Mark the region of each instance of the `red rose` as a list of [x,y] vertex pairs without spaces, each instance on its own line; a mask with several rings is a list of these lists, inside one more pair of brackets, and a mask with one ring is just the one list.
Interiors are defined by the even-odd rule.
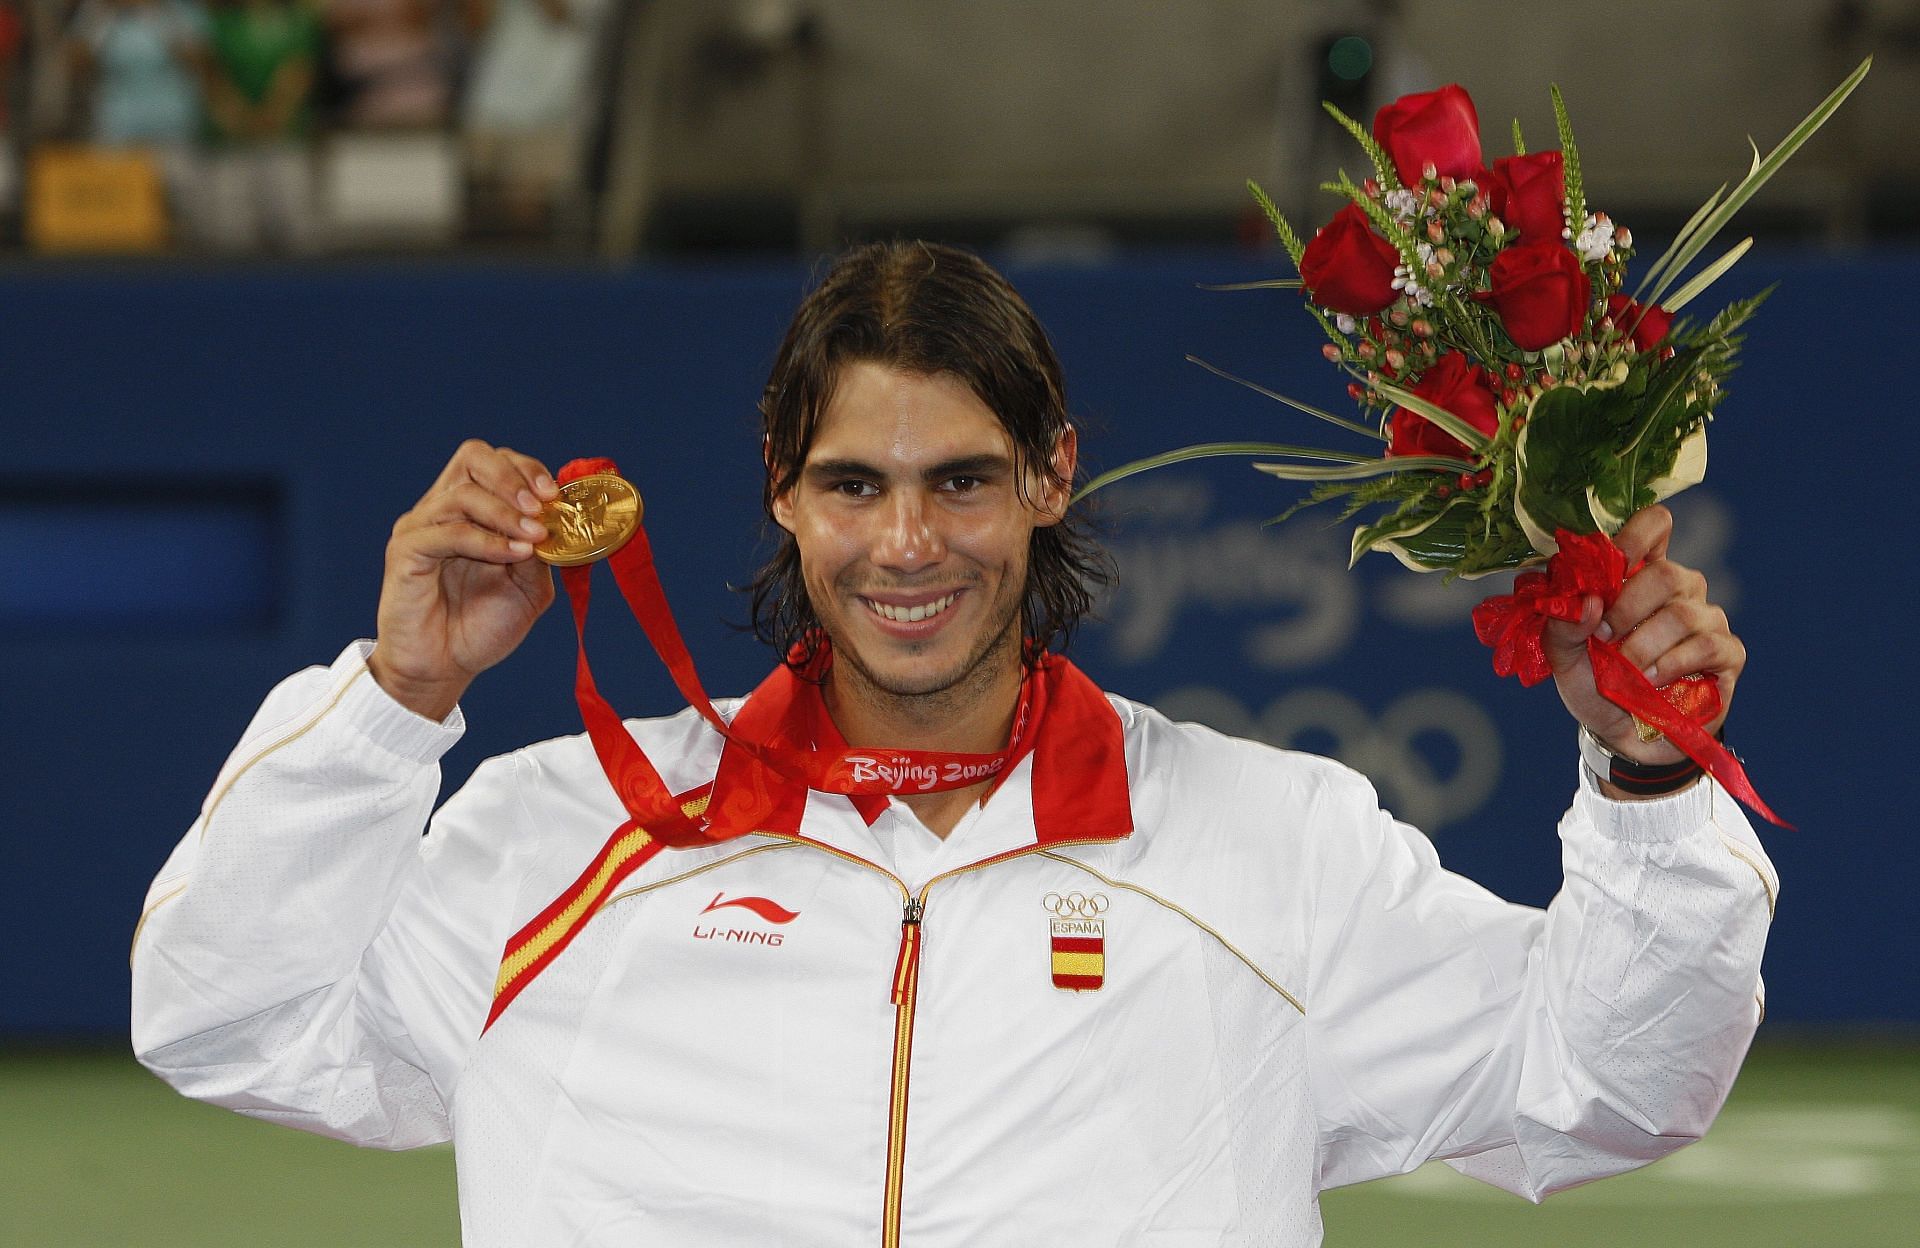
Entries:
[[1398,296],[1391,284],[1400,257],[1394,247],[1371,229],[1363,209],[1350,202],[1307,244],[1299,266],[1303,282],[1315,302],[1334,311],[1362,318],[1382,310]]
[[1410,186],[1420,182],[1425,164],[1432,163],[1438,177],[1468,178],[1482,168],[1482,162],[1476,110],[1468,94],[1460,86],[1451,84],[1436,91],[1406,95],[1377,111],[1372,133],[1391,158],[1402,182]]
[[1613,320],[1617,334],[1622,338],[1630,337],[1636,352],[1650,352],[1667,336],[1675,315],[1656,304],[1643,307],[1627,296],[1616,294],[1609,297],[1607,303],[1608,314]]
[[1523,156],[1499,158],[1495,161],[1489,195],[1491,210],[1510,228],[1518,231],[1521,239],[1528,242],[1560,241],[1564,226],[1565,185],[1562,153],[1556,149]]
[[[1410,392],[1462,419],[1467,424],[1491,436],[1498,431],[1493,375],[1480,365],[1469,362],[1463,354],[1450,350],[1429,368]],[[1408,409],[1396,408],[1391,417],[1388,456],[1435,455],[1466,459],[1472,455],[1468,447],[1428,419]]]
[[1582,329],[1591,299],[1591,281],[1576,256],[1558,240],[1516,244],[1501,251],[1488,268],[1489,290],[1475,293],[1474,298],[1492,304],[1513,343],[1524,350],[1540,350]]

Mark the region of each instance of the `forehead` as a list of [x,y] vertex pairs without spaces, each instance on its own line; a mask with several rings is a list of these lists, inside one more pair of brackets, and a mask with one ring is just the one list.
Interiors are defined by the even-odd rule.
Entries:
[[958,457],[991,454],[1013,457],[1013,441],[998,416],[960,379],[951,373],[923,374],[871,361],[855,361],[843,366],[807,451],[807,461],[856,459],[876,464],[920,465]]

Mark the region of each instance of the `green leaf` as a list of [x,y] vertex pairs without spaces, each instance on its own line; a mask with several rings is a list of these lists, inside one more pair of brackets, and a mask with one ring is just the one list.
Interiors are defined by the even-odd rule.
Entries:
[[1383,519],[1356,529],[1351,540],[1349,567],[1353,566],[1362,554],[1387,542],[1403,542],[1416,536],[1437,522],[1446,509],[1430,510],[1425,499],[1416,499]]
[[1662,306],[1670,313],[1677,313],[1732,267],[1752,247],[1753,237],[1748,237],[1737,244],[1710,266],[1703,270],[1672,295]]
[[1515,118],[1512,124],[1512,137],[1515,156],[1525,156],[1527,152],[1519,119]]
[[1538,557],[1518,528],[1510,525],[1491,537],[1481,529],[1478,511],[1468,496],[1458,495],[1437,507],[1430,497],[1414,499],[1386,519],[1356,531],[1351,542],[1350,562],[1372,549],[1392,554],[1404,567],[1421,572],[1443,571],[1450,577],[1477,577],[1539,561]]
[[1723,183],[1692,216],[1683,226],[1667,249],[1646,272],[1632,297],[1636,302],[1645,303],[1643,293],[1648,287],[1670,264],[1673,259],[1687,243],[1693,233],[1711,213],[1727,190],[1727,185]]
[[1702,347],[1717,343],[1725,343],[1729,353],[1741,340],[1735,332],[1747,322],[1777,287],[1778,283],[1773,283],[1752,297],[1735,301],[1722,310],[1704,327],[1691,333],[1677,328],[1674,337],[1676,346],[1681,348]]
[[1459,459],[1440,456],[1395,456],[1358,462],[1338,467],[1328,467],[1275,463],[1255,463],[1250,465],[1255,469],[1283,479],[1302,481],[1332,481],[1356,479],[1403,471],[1416,472],[1442,472],[1454,476],[1471,469],[1471,465]]
[[1198,289],[1214,292],[1231,292],[1270,289],[1300,289],[1304,285],[1300,279],[1264,279],[1231,283],[1195,283]]
[[1329,101],[1323,101],[1323,107],[1360,145],[1367,154],[1375,169],[1377,178],[1383,191],[1398,189],[1401,184],[1391,160],[1368,130],[1350,117]]
[[1468,424],[1452,413],[1419,396],[1383,381],[1377,381],[1372,384],[1376,390],[1388,399],[1424,417],[1477,453],[1483,451],[1490,442],[1489,436]]
[[1433,521],[1415,532],[1382,541],[1375,547],[1391,554],[1404,566],[1417,571],[1458,571],[1468,556],[1472,518],[1471,509],[1451,505]]
[[1562,153],[1567,209],[1574,231],[1578,233],[1586,216],[1586,210],[1580,160],[1574,139],[1570,121],[1561,92],[1556,84],[1549,86]]
[[1274,228],[1297,271],[1304,252],[1304,243],[1279,211],[1271,199],[1257,183],[1249,178],[1247,187]]
[[1647,301],[1657,303],[1667,288],[1731,218],[1827,121],[1865,77],[1871,67],[1873,58],[1869,56],[1780,142],[1764,159],[1759,162],[1677,252]]
[[1216,375],[1306,414],[1378,441],[1385,441],[1386,437],[1377,430],[1304,403],[1222,369],[1198,357],[1188,354],[1185,359]]
[[[1633,420],[1633,398],[1619,388],[1559,386],[1539,394],[1529,406],[1526,424],[1516,442],[1515,515],[1541,553],[1550,553],[1552,532],[1561,527],[1574,532],[1594,532],[1596,525],[1587,503],[1588,487],[1616,479],[1620,472],[1619,458],[1612,451],[1620,445]],[[1609,487],[1602,492],[1611,495],[1617,491]]]
[[1164,466],[1196,459],[1214,457],[1288,456],[1319,459],[1346,464],[1368,462],[1366,458],[1346,453],[1286,444],[1254,442],[1196,444],[1133,461],[1098,475],[1080,488],[1071,501],[1078,502],[1094,492],[1127,477]]

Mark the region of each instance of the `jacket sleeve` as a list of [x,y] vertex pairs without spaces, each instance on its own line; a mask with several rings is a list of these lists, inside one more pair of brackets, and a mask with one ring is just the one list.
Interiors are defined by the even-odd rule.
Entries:
[[1441,867],[1427,838],[1378,811],[1366,789],[1336,852],[1326,860],[1306,995],[1313,1087],[1321,1135],[1321,1185],[1330,1187],[1412,1169],[1431,1158],[1531,1199],[1648,1163],[1703,1135],[1724,1102],[1763,1010],[1760,961],[1777,887],[1775,873],[1736,802],[1708,780],[1670,798],[1617,803],[1602,796],[1582,768],[1581,788],[1560,827],[1564,884],[1545,912],[1507,903]]
[[[274,689],[220,774],[200,814],[151,886],[132,952],[133,1044],[140,1061],[186,1095],[358,1144],[399,1149],[444,1140],[450,1135],[446,1109],[461,1062],[479,1031],[502,934],[475,915],[506,915],[507,906],[485,904],[509,874],[504,855],[487,848],[529,840],[512,790],[513,757],[484,764],[423,839],[439,783],[438,759],[462,732],[458,710],[443,724],[421,719],[387,697],[364,667],[367,643],[356,643],[333,666],[297,673]],[[442,836],[441,821],[463,829]]]

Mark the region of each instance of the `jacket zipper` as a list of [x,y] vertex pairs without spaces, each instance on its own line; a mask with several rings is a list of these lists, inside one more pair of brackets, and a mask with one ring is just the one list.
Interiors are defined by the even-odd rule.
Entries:
[[921,924],[925,906],[925,889],[918,898],[910,896],[904,900],[901,937],[893,980],[891,998],[896,1010],[889,1110],[887,1166],[883,1214],[883,1248],[897,1248],[900,1239],[901,1209],[911,1056],[921,940]]
[[1028,845],[932,877],[915,897],[897,876],[873,863],[813,839],[789,833],[778,838],[809,845],[887,876],[900,887],[903,898],[901,934],[889,996],[896,1009],[888,1123],[887,1170],[884,1191],[882,1248],[900,1248],[904,1166],[914,1019],[917,996],[923,922],[928,894],[935,883],[1029,854],[1070,846],[1109,843],[1119,838],[1093,838]]

